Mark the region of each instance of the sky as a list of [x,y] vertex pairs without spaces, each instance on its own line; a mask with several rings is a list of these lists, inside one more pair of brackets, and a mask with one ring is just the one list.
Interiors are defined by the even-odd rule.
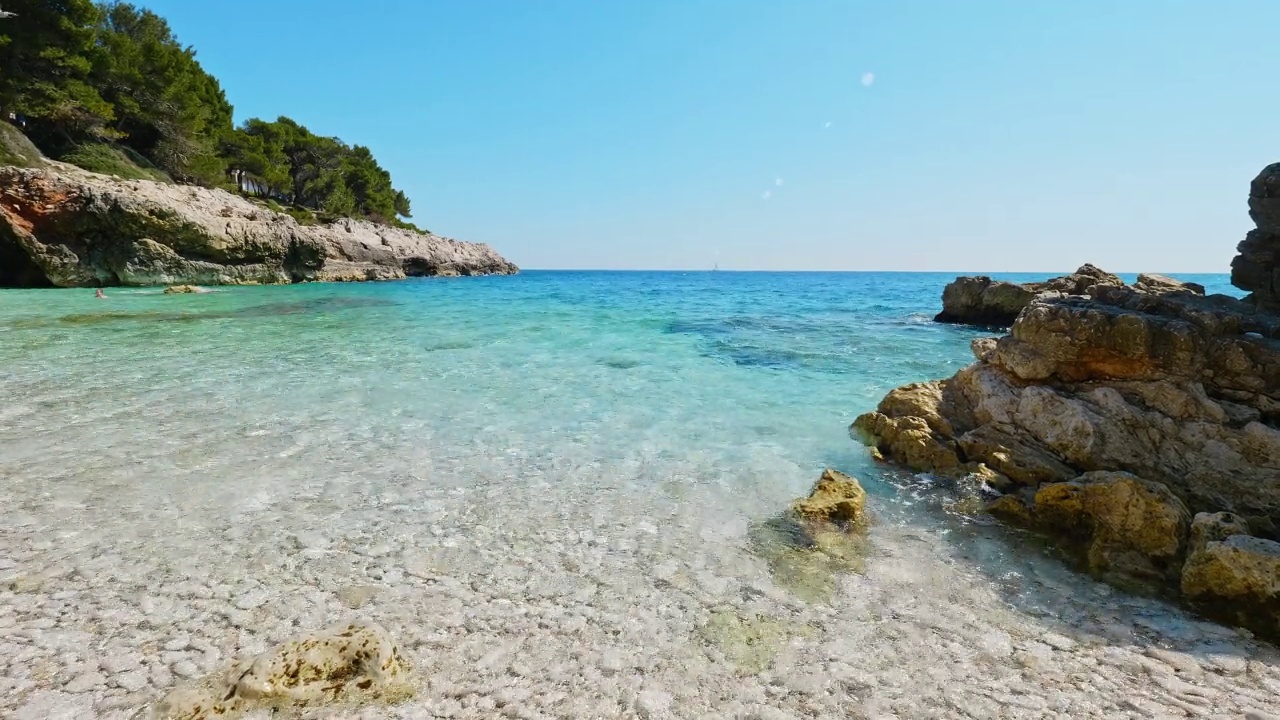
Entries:
[[415,223],[443,235],[489,243],[523,268],[1067,271],[1088,261],[1115,272],[1227,272],[1236,245],[1248,229],[1248,183],[1267,163],[1280,160],[1279,3],[1274,0],[1074,0],[1068,3],[1015,0],[331,0],[141,0],[164,17],[225,89],[238,118],[290,116],[317,133],[368,146],[413,202]]

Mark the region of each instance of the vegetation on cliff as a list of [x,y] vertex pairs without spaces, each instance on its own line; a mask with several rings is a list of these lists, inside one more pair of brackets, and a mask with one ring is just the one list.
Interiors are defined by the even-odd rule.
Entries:
[[218,80],[201,68],[194,49],[181,44],[164,18],[124,2],[95,3],[90,0],[10,0],[4,4],[18,16],[0,25],[0,111],[50,156],[96,171],[132,178],[169,179],[182,183],[227,188],[331,215],[361,217],[395,225],[410,215],[410,200],[393,186],[390,174],[380,166],[368,148],[315,134],[286,116],[270,122],[253,118],[235,127],[232,109]]

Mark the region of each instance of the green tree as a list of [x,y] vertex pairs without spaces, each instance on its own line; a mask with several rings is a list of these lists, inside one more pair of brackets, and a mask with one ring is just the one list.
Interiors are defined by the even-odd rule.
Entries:
[[92,81],[92,67],[102,51],[96,42],[95,25],[102,11],[89,0],[10,0],[8,7],[17,14],[22,24],[12,21],[0,24],[0,110],[28,116],[28,132],[38,143],[51,144],[69,143],[80,137],[111,137],[109,128],[114,116],[113,107],[100,94]]
[[0,24],[0,111],[18,113],[28,118],[28,135],[47,151],[106,172],[138,170],[131,165],[154,165],[176,181],[213,185],[230,181],[241,190],[335,215],[354,215],[389,224],[410,216],[410,198],[393,186],[391,175],[377,161],[369,147],[348,144],[337,138],[317,135],[285,115],[271,122],[253,118],[235,129],[232,109],[218,81],[202,68],[192,48],[181,44],[166,20],[152,11],[117,1],[95,4],[90,0],[4,0],[18,15],[16,22]]
[[120,1],[102,7],[98,30],[99,53],[93,71],[93,81],[116,112],[116,130],[121,134],[123,143],[144,156],[176,178],[208,184],[221,180],[227,168],[218,151],[221,140],[232,131],[232,109],[216,79],[205,72],[198,62],[193,49],[181,45],[164,18]]

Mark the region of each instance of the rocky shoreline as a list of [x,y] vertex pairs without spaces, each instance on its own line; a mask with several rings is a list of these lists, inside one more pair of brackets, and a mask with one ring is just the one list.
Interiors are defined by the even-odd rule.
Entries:
[[0,167],[0,287],[91,287],[98,286],[269,284],[309,281],[360,281],[400,279],[413,276],[515,274],[519,269],[488,246],[348,218],[327,224],[304,225],[291,216],[222,190],[104,176],[52,161],[44,168]]
[[1204,297],[1202,288],[1157,276],[1142,276],[1133,287],[1089,265],[1073,275],[1026,287],[982,278],[960,278],[945,290],[942,321],[990,325],[1014,315],[1008,335],[973,341],[974,363],[948,379],[909,385],[889,392],[875,411],[858,416],[850,431],[893,464],[970,483],[992,498],[987,511],[1005,521],[1049,536],[1091,573],[1118,586],[1174,595],[1199,612],[1280,640],[1280,315],[1274,313],[1280,260],[1280,196],[1280,165],[1272,165],[1253,182],[1249,208],[1258,228],[1241,244],[1233,268],[1233,283],[1255,294],[1243,301],[1220,295]]

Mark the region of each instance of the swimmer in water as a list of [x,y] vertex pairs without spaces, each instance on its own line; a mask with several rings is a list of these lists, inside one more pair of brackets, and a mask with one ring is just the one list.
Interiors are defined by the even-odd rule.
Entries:
[[95,297],[99,299],[107,299],[101,288],[97,288],[95,293]]

